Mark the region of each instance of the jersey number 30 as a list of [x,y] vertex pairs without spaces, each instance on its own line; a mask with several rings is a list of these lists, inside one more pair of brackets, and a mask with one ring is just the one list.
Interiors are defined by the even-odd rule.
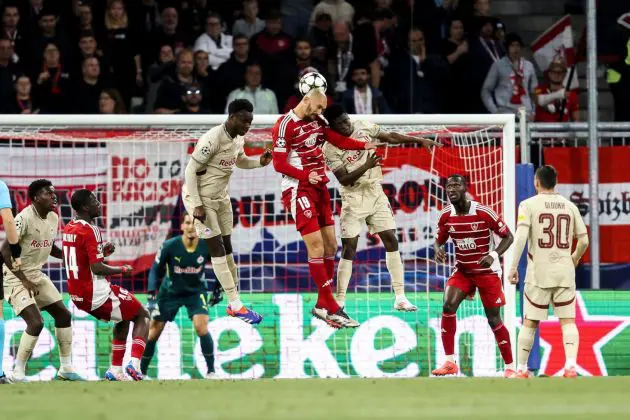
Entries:
[[77,264],[76,251],[75,247],[64,246],[63,249],[65,263],[66,273],[69,278],[78,279],[78,275],[79,269]]
[[571,244],[569,236],[571,217],[567,214],[561,214],[555,215],[548,213],[543,213],[539,215],[539,221],[543,226],[542,232],[545,237],[538,240],[538,246],[544,249],[553,248],[554,246],[560,249],[569,249]]

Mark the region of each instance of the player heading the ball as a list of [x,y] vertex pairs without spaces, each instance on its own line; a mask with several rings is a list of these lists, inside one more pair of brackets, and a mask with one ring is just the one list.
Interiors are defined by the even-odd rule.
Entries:
[[291,214],[307,248],[309,271],[318,288],[318,296],[316,304],[312,311],[313,316],[322,320],[334,328],[357,327],[358,323],[350,318],[334,299],[331,286],[334,274],[334,260],[337,249],[330,195],[327,188],[328,179],[326,175],[324,157],[321,147],[324,142],[328,141],[341,149],[356,150],[369,150],[375,147],[371,142],[360,141],[343,136],[330,129],[321,115],[326,107],[327,100],[323,89],[315,88],[308,92],[297,106],[278,120],[272,130],[273,146],[273,162],[275,170],[283,175],[281,184],[283,205]]
[[[381,186],[383,176],[380,166],[381,157],[372,152],[361,150],[352,151],[342,150],[327,141],[322,148],[327,164],[339,181],[342,204],[341,215],[341,230],[342,254],[337,273],[337,302],[344,308],[347,288],[352,274],[352,265],[356,252],[360,233],[367,222],[370,233],[378,235],[386,250],[386,263],[395,295],[394,309],[407,312],[416,311],[417,307],[409,302],[405,295],[404,286],[404,268],[398,248],[398,241],[396,235],[396,225],[390,203]],[[364,142],[379,140],[389,144],[421,144],[431,152],[433,147],[440,144],[428,139],[417,138],[396,133],[388,133],[375,124],[364,120],[351,120],[340,104],[333,104],[324,111],[324,116],[333,130],[342,135],[354,138]]]
[[[437,227],[437,237],[434,245],[435,259],[438,263],[444,263],[446,258],[444,245],[450,236],[455,246],[456,266],[446,284],[441,323],[441,334],[446,360],[443,365],[432,372],[436,376],[454,375],[460,372],[454,358],[456,326],[456,311],[463,300],[478,290],[490,326],[494,334],[499,349],[505,363],[504,377],[514,378],[516,374],[514,367],[509,332],[502,322],[500,308],[506,304],[502,286],[500,257],[512,245],[513,237],[508,227],[498,215],[488,207],[467,198],[467,182],[463,176],[455,174],[448,177],[446,185],[446,191],[450,204],[443,209],[439,216]],[[502,238],[498,246],[493,249],[493,234]]]
[[15,360],[15,364],[10,381],[17,382],[25,381],[26,364],[31,356],[43,327],[42,310],[48,312],[55,321],[55,334],[59,350],[60,368],[57,374],[60,379],[79,381],[83,380],[74,370],[71,365],[72,353],[72,337],[71,314],[64,304],[61,295],[48,276],[40,271],[50,256],[59,259],[64,259],[63,251],[54,243],[58,231],[57,198],[54,187],[49,180],[39,179],[31,183],[28,188],[28,194],[31,204],[20,212],[15,219],[21,253],[21,265],[16,268],[7,240],[2,246],[1,250],[4,260],[4,293],[15,313],[25,321],[27,327],[22,334]]
[[229,115],[226,121],[205,133],[198,141],[185,170],[185,182],[182,192],[184,205],[188,213],[193,216],[197,235],[207,243],[214,272],[228,299],[227,314],[250,324],[258,324],[263,320],[261,315],[243,306],[238,291],[238,271],[234,260],[231,239],[233,220],[232,206],[228,192],[228,184],[235,166],[244,169],[252,169],[267,166],[271,161],[271,151],[267,150],[257,159],[248,159],[244,152],[244,135],[249,131],[253,118],[253,106],[247,99],[236,99],[227,106]]
[[[518,362],[517,377],[527,379],[530,375],[527,364],[538,323],[547,319],[549,303],[553,306],[555,315],[559,318],[562,332],[566,360],[563,377],[577,377],[576,367],[579,344],[579,334],[575,321],[576,299],[575,268],[586,251],[589,243],[586,227],[579,211],[573,203],[556,192],[557,172],[552,166],[545,165],[537,169],[534,182],[537,195],[522,202],[519,207],[514,252],[508,277],[514,285],[518,282],[518,264],[526,242],[528,242],[528,256],[524,290],[523,324],[518,337]],[[578,238],[575,251],[571,252],[574,238]]]

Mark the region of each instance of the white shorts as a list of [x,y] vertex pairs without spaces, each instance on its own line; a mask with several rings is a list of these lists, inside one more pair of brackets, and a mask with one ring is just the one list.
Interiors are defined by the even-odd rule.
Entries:
[[395,230],[396,226],[392,210],[389,201],[380,184],[376,183],[369,186],[363,187],[351,192],[344,192],[342,195],[342,207],[340,220],[341,224],[341,238],[354,238],[360,234],[365,224],[367,224],[370,233],[373,234],[389,230]]
[[[194,224],[197,234],[200,239],[209,239],[220,235],[225,236],[231,235],[233,226],[233,215],[231,202],[229,198],[215,200],[206,200],[202,199],[203,206],[206,214],[205,222],[203,223],[197,219],[194,220]],[[192,216],[194,211],[194,206],[191,201],[189,194],[184,193],[183,196],[183,202],[187,212]]]
[[[4,296],[13,309],[15,314],[18,315],[27,307],[31,305],[36,304],[39,309],[44,308],[54,303],[63,300],[61,295],[48,276],[41,272],[38,284],[36,286],[39,293],[35,296],[31,297],[28,292],[21,283],[15,284],[16,277],[9,270],[5,268],[4,275],[5,280],[4,289]],[[6,285],[7,278],[12,285]]]
[[525,282],[524,293],[524,304],[523,308],[524,314],[524,318],[535,321],[542,321],[547,320],[549,305],[553,305],[554,313],[558,318],[575,318],[576,306],[575,300],[576,294],[575,287],[566,287],[542,288]]

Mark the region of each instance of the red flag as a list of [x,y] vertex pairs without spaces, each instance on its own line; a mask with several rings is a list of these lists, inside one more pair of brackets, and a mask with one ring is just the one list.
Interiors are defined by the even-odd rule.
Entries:
[[[555,23],[533,42],[532,46],[533,58],[542,72],[546,71],[551,63],[556,60],[562,60],[569,68],[576,64],[576,56],[573,42],[572,19],[570,15],[566,15]],[[573,72],[573,79],[570,85],[569,89],[575,89],[579,87],[577,72]],[[571,73],[569,71],[567,78]]]

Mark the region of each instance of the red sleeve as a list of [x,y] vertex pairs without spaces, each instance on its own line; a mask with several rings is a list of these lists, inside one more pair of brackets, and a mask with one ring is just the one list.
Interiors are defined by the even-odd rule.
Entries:
[[502,238],[506,237],[511,232],[503,220],[495,212],[488,208],[483,207],[479,213],[483,215],[483,217],[487,223],[490,230]]
[[82,230],[81,235],[83,239],[84,248],[88,255],[89,263],[93,264],[104,261],[104,256],[102,248],[102,242],[100,230],[95,226],[85,226]]
[[273,149],[273,165],[275,170],[280,173],[296,179],[304,181],[308,179],[308,172],[302,169],[297,168],[293,166],[288,162],[288,158],[291,148],[291,144],[294,125],[290,116],[286,115],[279,119],[272,131]]
[[440,244],[444,244],[448,240],[449,236],[448,230],[446,226],[446,222],[448,218],[448,212],[444,212],[440,217],[438,221],[437,228],[437,236],[436,241]]
[[570,94],[570,97],[568,101],[569,105],[568,104],[569,110],[570,112],[574,112],[579,110],[579,100],[576,92],[572,91]]
[[342,135],[334,131],[328,127],[324,127],[324,133],[325,139],[332,144],[341,149],[348,150],[365,150],[365,143]]

